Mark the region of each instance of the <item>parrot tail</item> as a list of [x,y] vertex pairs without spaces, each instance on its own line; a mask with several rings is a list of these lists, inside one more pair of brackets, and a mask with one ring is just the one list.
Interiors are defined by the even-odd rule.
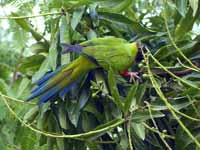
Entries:
[[58,68],[52,72],[48,73],[45,75],[35,83],[34,84],[39,86],[32,90],[30,97],[25,100],[25,101],[29,101],[39,96],[40,96],[38,103],[40,106],[43,102],[44,103],[57,96],[64,97],[64,95],[74,87],[80,80],[82,76],[83,76],[91,70],[96,68],[98,66],[95,64],[89,59],[85,57],[82,56],[80,57],[71,63],[67,65],[63,65]]

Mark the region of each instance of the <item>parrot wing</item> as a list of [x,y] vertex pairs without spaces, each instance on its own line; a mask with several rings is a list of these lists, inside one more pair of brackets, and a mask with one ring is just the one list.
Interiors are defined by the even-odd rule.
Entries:
[[100,38],[96,38],[86,41],[83,42],[78,45],[85,47],[90,46],[105,45],[116,45],[124,43],[128,43],[127,41],[121,38],[117,38],[113,36],[105,36],[107,37]]
[[[64,55],[66,53],[72,53],[70,52],[78,53],[91,60],[93,63],[98,64],[97,61],[101,62],[105,64],[109,63],[108,58],[113,58],[111,63],[113,63],[113,61],[115,64],[119,61],[117,60],[114,62],[116,58],[116,60],[118,57],[116,56],[120,55],[122,56],[126,55],[126,52],[121,51],[121,53],[119,53],[120,48],[122,50],[124,49],[123,46],[130,43],[125,40],[120,38],[118,38],[111,36],[106,36],[108,37],[98,38],[92,39],[81,43],[79,44],[72,45],[68,44],[62,44],[64,50],[63,51]],[[106,66],[102,64],[101,66]],[[104,61],[107,60],[108,62]],[[118,51],[118,53],[115,52]]]
[[96,46],[101,45],[107,45],[111,46],[114,45],[118,45],[128,43],[126,40],[119,38],[118,38],[111,36],[106,36],[108,37],[98,38],[97,38],[86,41],[79,44],[72,45],[70,44],[66,44],[62,43],[61,45],[63,48],[63,52],[62,52],[63,54],[68,53],[74,52],[75,53],[79,53],[81,54],[83,50],[84,47]]
[[112,68],[115,70],[121,70],[126,69],[133,60],[133,59],[131,56],[130,50],[128,50],[128,45],[124,44],[122,44],[120,45],[100,45],[84,47],[82,53],[87,56],[91,57],[95,59],[99,65],[107,70],[111,67]]

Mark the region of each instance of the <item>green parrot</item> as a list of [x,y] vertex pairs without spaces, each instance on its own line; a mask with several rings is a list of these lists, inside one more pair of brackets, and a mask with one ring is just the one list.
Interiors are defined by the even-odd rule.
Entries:
[[130,76],[130,79],[138,78],[137,73],[129,72],[126,70],[134,63],[138,53],[138,48],[136,42],[130,43],[124,39],[108,36],[110,37],[97,38],[83,42],[79,44],[73,45],[64,45],[65,49],[64,52],[66,53],[73,52],[80,53],[80,57],[75,60],[69,64],[63,65],[52,72],[47,74],[35,83],[39,86],[33,90],[31,96],[25,101],[29,101],[39,96],[40,96],[38,103],[39,105],[46,102],[58,94],[62,97],[66,93],[75,85],[76,85],[79,80],[90,71],[94,69],[101,68],[108,70],[111,68],[115,72],[125,76]]

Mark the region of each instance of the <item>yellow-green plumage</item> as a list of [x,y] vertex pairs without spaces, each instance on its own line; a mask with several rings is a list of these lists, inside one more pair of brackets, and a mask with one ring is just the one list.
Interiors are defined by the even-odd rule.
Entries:
[[40,85],[33,91],[31,96],[26,100],[28,101],[40,95],[39,105],[47,101],[58,93],[62,95],[68,91],[72,87],[74,83],[91,70],[101,67],[107,70],[111,68],[116,72],[127,69],[132,65],[134,61],[138,51],[136,43],[130,43],[125,40],[120,38],[110,37],[105,37],[103,38],[98,38],[80,43],[82,54],[79,58],[67,65],[62,66],[61,68],[56,70],[50,74],[44,77],[36,84]]

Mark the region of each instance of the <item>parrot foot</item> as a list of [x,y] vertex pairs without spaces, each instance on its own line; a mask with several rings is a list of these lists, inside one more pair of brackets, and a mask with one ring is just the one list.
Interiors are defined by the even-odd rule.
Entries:
[[127,76],[128,75],[130,77],[129,82],[135,82],[136,79],[140,79],[141,78],[137,75],[140,73],[136,72],[128,72]]
[[130,72],[127,70],[123,70],[125,71],[120,71],[120,73],[122,76],[129,77],[129,82],[135,82],[136,79],[140,79],[139,74],[138,72]]

